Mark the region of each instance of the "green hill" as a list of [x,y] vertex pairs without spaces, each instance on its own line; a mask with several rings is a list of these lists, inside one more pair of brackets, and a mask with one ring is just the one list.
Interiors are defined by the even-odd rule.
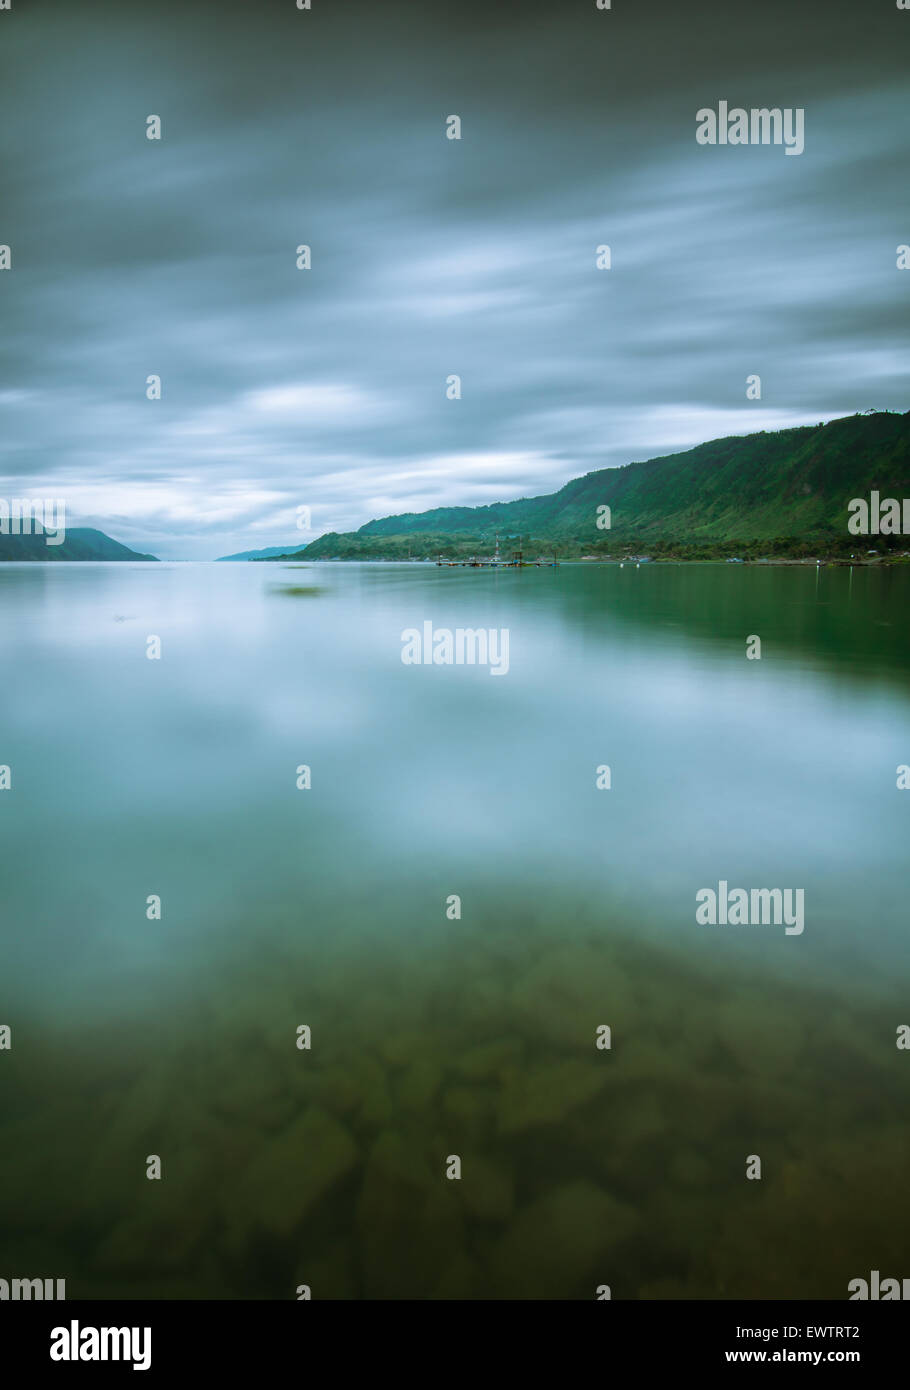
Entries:
[[[480,507],[450,507],[371,520],[354,533],[324,535],[299,552],[309,558],[406,558],[409,543],[415,557],[437,553],[469,553],[473,546],[487,546],[499,532],[505,549],[509,538],[522,534],[531,548],[554,548],[565,554],[589,549],[596,553],[629,542],[667,553],[704,550],[771,553],[821,547],[833,551],[863,548],[846,530],[848,501],[877,489],[883,496],[910,497],[910,413],[869,412],[817,425],[717,439],[680,453],[586,474],[552,494]],[[597,529],[597,508],[603,504],[611,508],[611,529]],[[890,538],[910,549],[908,537]]]
[[64,541],[58,545],[48,545],[40,525],[34,522],[31,535],[0,534],[0,561],[155,561],[158,557],[135,552],[95,528],[66,528]]

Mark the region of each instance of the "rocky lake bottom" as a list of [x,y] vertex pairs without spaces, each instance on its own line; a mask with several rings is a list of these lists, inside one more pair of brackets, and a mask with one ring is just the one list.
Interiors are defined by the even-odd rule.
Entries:
[[[42,1030],[41,1046],[23,1047],[30,1021],[23,1019],[1,1135],[0,1217],[9,1272],[67,1278],[68,1298],[293,1298],[302,1283],[318,1298],[590,1298],[606,1283],[615,1298],[845,1298],[848,1281],[875,1268],[899,1275],[905,1261],[910,1212],[904,1177],[906,1064],[893,1039],[906,995],[897,985],[875,1004],[758,976],[752,967],[718,972],[660,947],[577,927],[557,934],[529,908],[522,929],[454,923],[433,938],[390,946],[339,937],[318,949],[240,952],[213,980],[197,980],[169,1013],[134,1014],[64,1039]],[[762,1157],[762,1180],[746,1180],[746,1158]],[[145,1178],[150,1153],[162,1157],[162,1180]],[[610,1050],[594,1046],[602,1023],[613,1030]],[[311,1027],[311,1049],[296,1047],[300,1023]],[[450,1154],[461,1157],[461,1179],[445,1176]]]

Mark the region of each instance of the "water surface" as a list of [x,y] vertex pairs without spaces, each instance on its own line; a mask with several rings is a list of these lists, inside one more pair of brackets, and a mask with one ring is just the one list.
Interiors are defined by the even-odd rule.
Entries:
[[[0,798],[0,1020],[13,1028],[13,1050],[0,1053],[0,1276],[66,1277],[68,1296],[290,1298],[306,1282],[316,1298],[589,1298],[606,1282],[615,1297],[845,1297],[850,1278],[907,1274],[906,1124],[909,1056],[895,1047],[897,1025],[910,1022],[906,895],[909,795],[896,789],[897,765],[910,762],[909,570],[700,565],[477,571],[409,565],[3,565],[0,569],[0,759],[13,773]],[[806,928],[698,926],[694,895],[724,878],[732,886],[804,889]],[[510,671],[500,678],[481,666],[404,666],[401,633],[428,620],[437,628],[508,628]],[[747,1155],[762,1157],[762,1180],[745,1180]],[[162,1157],[163,1180],[146,1180],[147,1155]],[[745,659],[749,636],[761,636],[762,660]],[[612,1028],[612,1050],[594,1047],[601,1024]],[[298,1025],[312,1028],[311,1050],[296,1048]],[[449,1156],[461,1157],[462,1179],[446,1179]],[[161,660],[146,659],[148,637],[161,638]],[[597,790],[600,765],[611,767],[611,790]],[[145,915],[150,894],[161,898],[161,920]],[[300,765],[311,767],[311,789],[297,789]]]

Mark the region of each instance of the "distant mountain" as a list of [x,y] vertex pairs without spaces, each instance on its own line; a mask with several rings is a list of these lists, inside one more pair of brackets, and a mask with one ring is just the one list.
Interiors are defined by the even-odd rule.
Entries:
[[132,550],[94,528],[66,528],[65,538],[60,545],[47,544],[43,529],[38,523],[33,523],[32,534],[22,535],[0,534],[0,561],[156,561],[157,557]]
[[293,542],[288,546],[275,546],[257,550],[250,550],[218,558],[218,562],[258,560],[265,560],[283,556],[296,549]]
[[[487,546],[499,532],[505,550],[509,538],[524,535],[532,545],[557,546],[563,554],[590,548],[595,553],[627,541],[658,549],[755,547],[763,553],[809,545],[858,548],[859,540],[846,532],[848,502],[878,489],[883,496],[910,497],[910,413],[868,412],[817,425],[722,438],[676,454],[586,474],[549,495],[478,507],[448,507],[372,520],[353,533],[325,534],[297,553],[308,558],[405,558],[409,544],[416,558],[453,546],[456,554],[475,544]],[[597,508],[606,505],[612,513],[610,530],[597,528]]]

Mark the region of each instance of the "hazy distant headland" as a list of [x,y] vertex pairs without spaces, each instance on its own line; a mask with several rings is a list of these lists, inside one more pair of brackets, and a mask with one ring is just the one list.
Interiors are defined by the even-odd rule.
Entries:
[[457,558],[492,550],[497,534],[508,549],[521,537],[526,553],[555,554],[562,558],[621,558],[625,552],[639,551],[657,559],[797,559],[809,556],[874,563],[906,559],[910,548],[908,527],[849,527],[851,500],[910,498],[910,413],[866,412],[811,426],[716,439],[681,453],[588,473],[551,494],[480,507],[446,507],[371,520],[354,533],[327,533],[298,550],[245,552],[236,559],[388,559]]

